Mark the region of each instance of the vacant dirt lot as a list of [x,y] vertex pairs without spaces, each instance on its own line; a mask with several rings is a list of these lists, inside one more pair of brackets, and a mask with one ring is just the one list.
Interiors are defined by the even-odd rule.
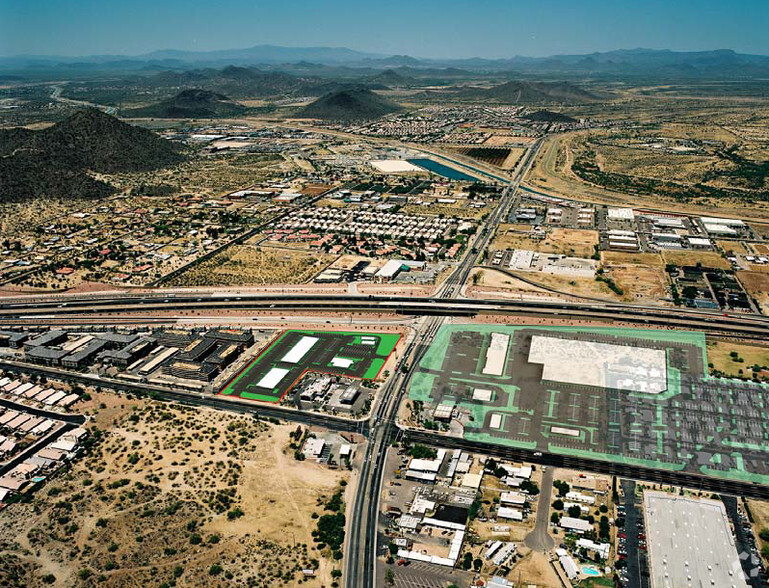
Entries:
[[598,243],[598,232],[589,230],[553,228],[544,240],[536,240],[518,232],[520,225],[500,224],[490,249],[523,249],[551,253],[558,253],[578,257],[591,257],[595,251],[595,247]]
[[625,292],[624,298],[630,302],[658,304],[668,296],[667,286],[668,282],[664,268],[659,265],[648,265],[633,263],[625,263],[612,262],[604,264],[604,268],[617,285]]
[[338,488],[343,475],[309,462],[296,462],[289,446],[289,434],[295,427],[270,425],[245,416],[149,401],[129,400],[102,393],[94,395],[93,410],[98,412],[93,446],[88,455],[76,462],[70,471],[53,479],[27,503],[9,506],[0,517],[0,577],[2,586],[42,586],[44,577],[52,575],[59,586],[230,586],[304,586],[301,569],[318,568],[319,578],[305,582],[310,586],[329,585],[335,562],[312,541],[313,512],[323,513],[323,502]]
[[601,260],[606,264],[637,264],[651,266],[664,266],[665,264],[660,254],[654,253],[640,253],[609,251],[603,251],[601,254]]
[[711,251],[681,251],[667,250],[661,253],[665,264],[673,264],[679,266],[694,266],[699,263],[705,267],[720,269],[730,269],[731,265],[720,253]]
[[769,274],[763,272],[737,271],[736,275],[748,294],[755,299],[760,306],[763,313],[769,313]]
[[[621,300],[607,285],[592,278],[577,278],[537,272],[520,272],[520,276],[526,279],[529,283],[523,281],[494,270],[484,268],[475,271],[480,275],[477,282],[472,288],[480,297],[483,290],[487,288],[503,293],[520,294],[540,294],[548,296],[563,294],[580,298],[597,298],[614,301]],[[471,284],[473,279],[471,275]]]
[[[755,365],[769,367],[769,346],[756,346],[723,341],[709,341],[707,345],[708,362],[713,364],[713,369],[731,376],[738,376],[743,375],[750,376],[752,372],[751,368]],[[732,357],[731,353],[737,353],[736,357]]]
[[221,253],[181,274],[168,283],[169,286],[248,286],[268,284],[299,284],[307,282],[331,262],[335,256],[320,253],[280,248],[245,245],[232,246]]

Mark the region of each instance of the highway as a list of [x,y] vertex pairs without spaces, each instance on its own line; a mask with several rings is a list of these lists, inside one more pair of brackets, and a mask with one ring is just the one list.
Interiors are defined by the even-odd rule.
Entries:
[[[571,320],[630,323],[667,328],[699,330],[709,333],[763,340],[769,339],[769,318],[761,315],[716,312],[684,308],[673,308],[587,301],[583,302],[568,302],[521,300],[456,299],[462,284],[458,279],[469,275],[473,265],[462,265],[455,270],[456,280],[449,279],[442,285],[437,297],[421,298],[394,296],[307,295],[215,295],[183,296],[133,295],[129,297],[71,298],[64,302],[56,300],[5,301],[0,304],[0,325],[41,324],[65,324],[75,318],[92,322],[111,317],[122,322],[131,316],[147,321],[159,321],[166,315],[182,318],[181,311],[194,311],[213,314],[223,311],[259,312],[310,312],[337,313],[348,315],[352,312],[422,316],[432,315],[470,317],[480,314],[525,316]],[[474,262],[475,253],[468,257]]]

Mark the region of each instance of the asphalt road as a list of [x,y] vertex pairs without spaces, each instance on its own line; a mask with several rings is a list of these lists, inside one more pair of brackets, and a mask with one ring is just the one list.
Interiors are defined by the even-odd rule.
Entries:
[[[444,320],[444,313],[432,313],[429,308],[419,314],[428,315],[421,328],[417,330],[407,350],[396,367],[397,377],[392,380],[393,384],[382,395],[382,400],[371,420],[372,438],[367,449],[363,471],[356,492],[354,507],[354,516],[350,526],[347,544],[350,548],[347,563],[346,586],[350,588],[368,588],[376,586],[377,540],[379,521],[379,502],[386,459],[386,449],[393,441],[397,433],[397,412],[412,376],[422,357]],[[539,146],[538,142],[528,152],[515,180],[505,189],[495,210],[487,218],[470,244],[460,264],[439,289],[437,295],[438,300],[458,298],[462,286],[489,242],[499,221],[507,213],[522,178],[533,160]]]
[[534,529],[525,537],[524,542],[526,546],[535,551],[547,551],[553,548],[555,544],[554,540],[548,532],[550,523],[550,509],[552,493],[554,472],[554,468],[548,467],[543,474],[541,483]]
[[624,479],[621,483],[624,495],[624,504],[626,511],[624,530],[626,534],[626,556],[628,578],[625,588],[648,588],[647,564],[645,555],[639,547],[639,533],[644,532],[642,512],[642,506],[638,504],[635,493],[636,481]]
[[[647,326],[690,329],[731,336],[764,340],[769,338],[769,317],[746,314],[723,314],[710,311],[594,302],[562,302],[523,300],[456,299],[463,283],[459,278],[466,278],[473,267],[477,253],[470,253],[467,264],[460,265],[455,272],[455,279],[446,281],[441,287],[437,297],[419,298],[395,296],[303,295],[256,295],[224,296],[209,295],[176,297],[153,294],[91,298],[84,296],[78,298],[14,301],[0,301],[0,324],[48,325],[74,318],[86,319],[96,322],[116,316],[122,320],[133,315],[138,320],[168,316],[186,318],[175,313],[190,311],[217,313],[222,311],[277,312],[307,312],[340,313],[346,316],[353,312],[366,312],[413,316],[475,316],[479,314],[528,316],[606,322],[619,321]],[[479,243],[486,243],[490,237],[489,232],[481,237]]]

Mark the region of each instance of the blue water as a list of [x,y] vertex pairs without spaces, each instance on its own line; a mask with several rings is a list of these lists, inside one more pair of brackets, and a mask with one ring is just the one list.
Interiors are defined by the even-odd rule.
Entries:
[[474,178],[460,171],[437,162],[431,159],[423,158],[417,159],[409,159],[408,161],[413,164],[427,170],[452,180],[471,181],[479,181]]
[[591,566],[582,566],[582,573],[588,576],[600,576],[600,572],[595,568]]

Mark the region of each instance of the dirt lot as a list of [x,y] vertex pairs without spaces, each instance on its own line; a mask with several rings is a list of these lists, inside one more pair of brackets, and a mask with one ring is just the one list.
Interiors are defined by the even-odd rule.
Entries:
[[500,272],[484,268],[476,271],[481,275],[476,285],[476,289],[487,287],[514,294],[564,295],[585,298],[599,298],[609,300],[619,300],[623,299],[609,289],[607,285],[592,278],[564,276],[538,272],[520,272],[520,276],[532,283],[528,283]]
[[196,266],[178,276],[169,282],[168,286],[246,286],[268,284],[299,284],[307,282],[334,260],[334,256],[315,252],[308,252],[281,248],[259,247],[245,244],[231,247],[211,259]]
[[667,250],[661,253],[665,264],[673,264],[679,266],[687,265],[693,266],[699,263],[705,267],[720,269],[731,269],[731,265],[720,253],[711,251],[683,251]]
[[546,238],[542,240],[536,240],[518,232],[520,225],[500,224],[495,237],[490,247],[492,249],[523,249],[551,253],[558,253],[578,257],[591,257],[595,251],[595,247],[598,243],[598,232],[589,230],[554,228],[550,231]]
[[[708,362],[714,365],[711,371],[716,370],[730,376],[750,375],[752,366],[756,365],[769,367],[769,346],[756,346],[723,341],[708,341],[707,346]],[[730,353],[737,353],[737,357],[733,359]],[[739,374],[741,369],[744,374]]]
[[737,241],[727,241],[717,240],[715,243],[719,249],[723,251],[728,254],[732,253],[735,254],[750,254],[751,252],[746,246],[743,242]]
[[400,213],[418,215],[442,215],[446,217],[453,218],[479,219],[489,211],[485,209],[471,208],[464,205],[461,201],[451,205],[434,203],[428,206],[424,206],[412,204],[405,205],[400,211]]
[[514,576],[515,578],[519,577],[525,580],[525,585],[532,585],[538,588],[562,588],[562,584],[545,554],[528,550],[527,548],[523,547],[520,553],[524,556],[516,566]]
[[601,256],[602,262],[606,264],[637,264],[651,266],[664,266],[665,264],[660,254],[654,253],[638,253],[611,251],[602,251]]
[[748,294],[755,299],[760,306],[764,314],[769,313],[769,274],[763,272],[737,271],[736,275]]
[[[592,278],[579,278],[536,272],[521,272],[520,275],[532,283],[528,283],[497,271],[484,268],[476,270],[481,276],[478,280],[477,284],[468,288],[468,295],[475,293],[479,297],[484,297],[489,292],[495,292],[499,295],[534,295],[585,298],[599,298],[613,301],[622,299],[613,292],[603,283],[599,282]],[[471,275],[470,284],[474,280]]]
[[[312,543],[313,512],[323,513],[323,504],[339,486],[342,475],[310,462],[295,462],[288,435],[296,427],[269,425],[247,416],[141,400],[131,400],[99,392],[90,405],[99,431],[89,454],[75,463],[70,471],[52,480],[27,503],[12,505],[0,515],[0,586],[44,586],[43,577],[53,574],[57,586],[140,586],[156,585],[197,586],[267,586],[328,585],[335,562]],[[318,568],[318,579],[303,581],[301,569]]]
[[646,265],[642,264],[612,262],[604,264],[605,271],[625,293],[623,299],[637,303],[652,304],[660,304],[661,300],[668,296],[668,278],[663,266],[655,265]]

